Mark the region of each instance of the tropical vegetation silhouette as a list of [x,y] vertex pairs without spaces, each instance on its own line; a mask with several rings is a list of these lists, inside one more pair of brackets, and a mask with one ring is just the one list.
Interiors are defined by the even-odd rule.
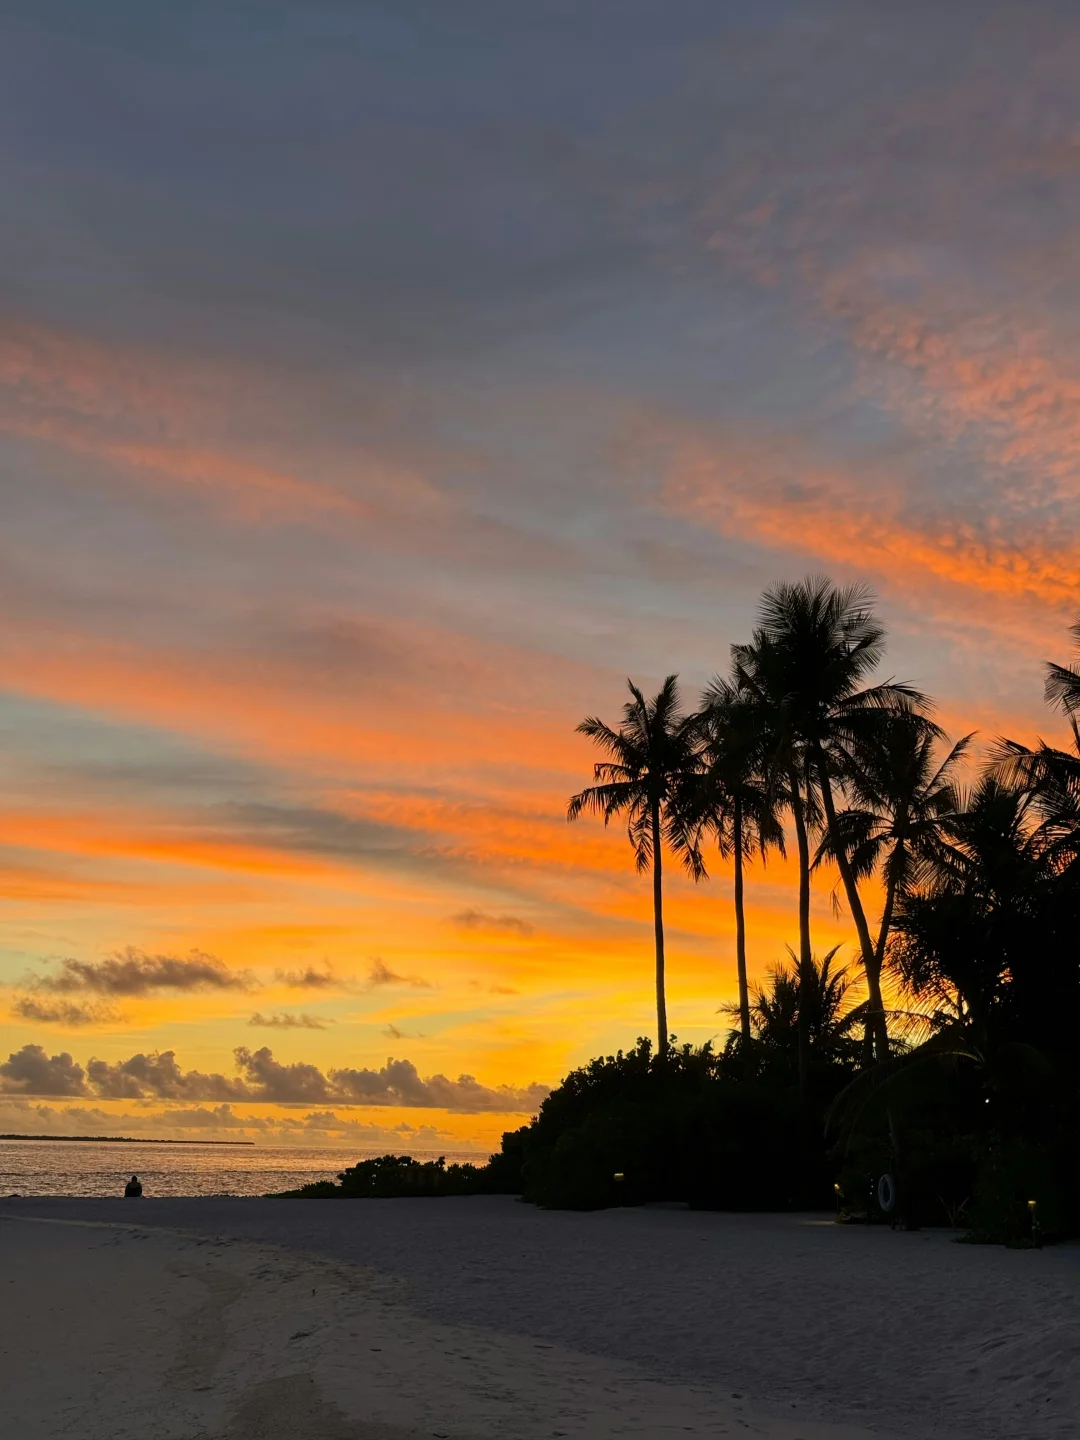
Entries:
[[[955,1223],[976,1237],[1020,1244],[1080,1231],[1080,1056],[1074,1038],[1080,1003],[1080,664],[1047,663],[1045,697],[1070,726],[1067,746],[997,739],[977,766],[970,734],[951,744],[933,718],[932,700],[911,685],[879,677],[886,637],[868,590],[812,577],[767,589],[749,642],[732,645],[729,669],[706,687],[697,711],[684,710],[674,674],[649,699],[634,683],[617,727],[590,716],[577,728],[602,750],[589,786],[570,798],[568,816],[624,820],[638,871],[652,875],[657,1037],[573,1071],[548,1097],[531,1124],[504,1136],[500,1154],[476,1173],[401,1176],[407,1194],[505,1188],[543,1205],[586,1207],[657,1200],[735,1208],[835,1205],[849,1219]],[[702,882],[712,848],[733,867],[738,998],[721,1008],[733,1024],[721,1048],[678,1046],[668,1027],[663,905],[664,854]],[[791,845],[797,857],[796,943],[756,986],[747,977],[746,869]],[[856,935],[850,956],[813,953],[811,876],[830,870]],[[351,1193],[385,1193],[366,1172],[350,1180]],[[394,1166],[383,1165],[379,1185],[393,1182]]]

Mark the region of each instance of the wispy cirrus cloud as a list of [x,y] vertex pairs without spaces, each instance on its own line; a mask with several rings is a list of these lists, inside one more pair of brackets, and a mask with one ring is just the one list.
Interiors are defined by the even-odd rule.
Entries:
[[[185,370],[159,353],[117,350],[79,335],[8,319],[0,328],[0,433],[32,438],[110,463],[134,478],[196,490],[212,502],[245,518],[260,517],[296,522],[332,514],[365,516],[367,507],[346,492],[289,473],[245,455],[242,450],[198,443],[199,430],[225,432],[224,418],[206,374]],[[235,370],[220,377],[225,388],[235,392],[238,376]]]
[[672,510],[725,533],[829,565],[857,569],[911,599],[931,584],[956,597],[967,594],[973,607],[990,599],[1065,609],[1075,603],[1075,575],[1080,559],[1080,535],[1041,533],[1035,527],[1008,529],[997,519],[922,512],[905,504],[903,489],[892,489],[884,472],[879,487],[867,483],[866,472],[799,463],[791,447],[770,442],[756,451],[751,444],[729,445],[723,436],[673,439],[663,499]]

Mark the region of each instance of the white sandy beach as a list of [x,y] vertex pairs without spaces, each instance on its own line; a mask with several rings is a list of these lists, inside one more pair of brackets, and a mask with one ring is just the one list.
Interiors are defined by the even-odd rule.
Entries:
[[948,1236],[840,1229],[806,1217],[748,1217],[661,1211],[547,1215],[502,1199],[458,1201],[324,1202],[209,1201],[111,1202],[13,1201],[0,1203],[0,1366],[5,1438],[75,1436],[85,1440],[402,1440],[411,1436],[480,1440],[695,1435],[830,1440],[996,1437],[1037,1440],[1075,1436],[1080,1403],[1080,1249],[1023,1252],[955,1245]]

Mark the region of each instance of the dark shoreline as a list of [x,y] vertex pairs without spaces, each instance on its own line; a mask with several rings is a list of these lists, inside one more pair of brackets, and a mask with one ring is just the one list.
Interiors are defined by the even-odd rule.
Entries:
[[0,1141],[8,1140],[101,1143],[125,1143],[149,1145],[188,1145],[211,1146],[255,1146],[255,1141],[197,1140],[107,1136],[86,1136],[0,1133]]

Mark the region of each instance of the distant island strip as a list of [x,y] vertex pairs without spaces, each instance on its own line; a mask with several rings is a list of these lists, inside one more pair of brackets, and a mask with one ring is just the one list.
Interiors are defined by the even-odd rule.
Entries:
[[152,1139],[139,1137],[107,1136],[83,1136],[36,1134],[0,1134],[0,1141],[9,1140],[24,1140],[70,1142],[125,1143],[151,1145],[252,1146],[257,1142],[246,1140]]

